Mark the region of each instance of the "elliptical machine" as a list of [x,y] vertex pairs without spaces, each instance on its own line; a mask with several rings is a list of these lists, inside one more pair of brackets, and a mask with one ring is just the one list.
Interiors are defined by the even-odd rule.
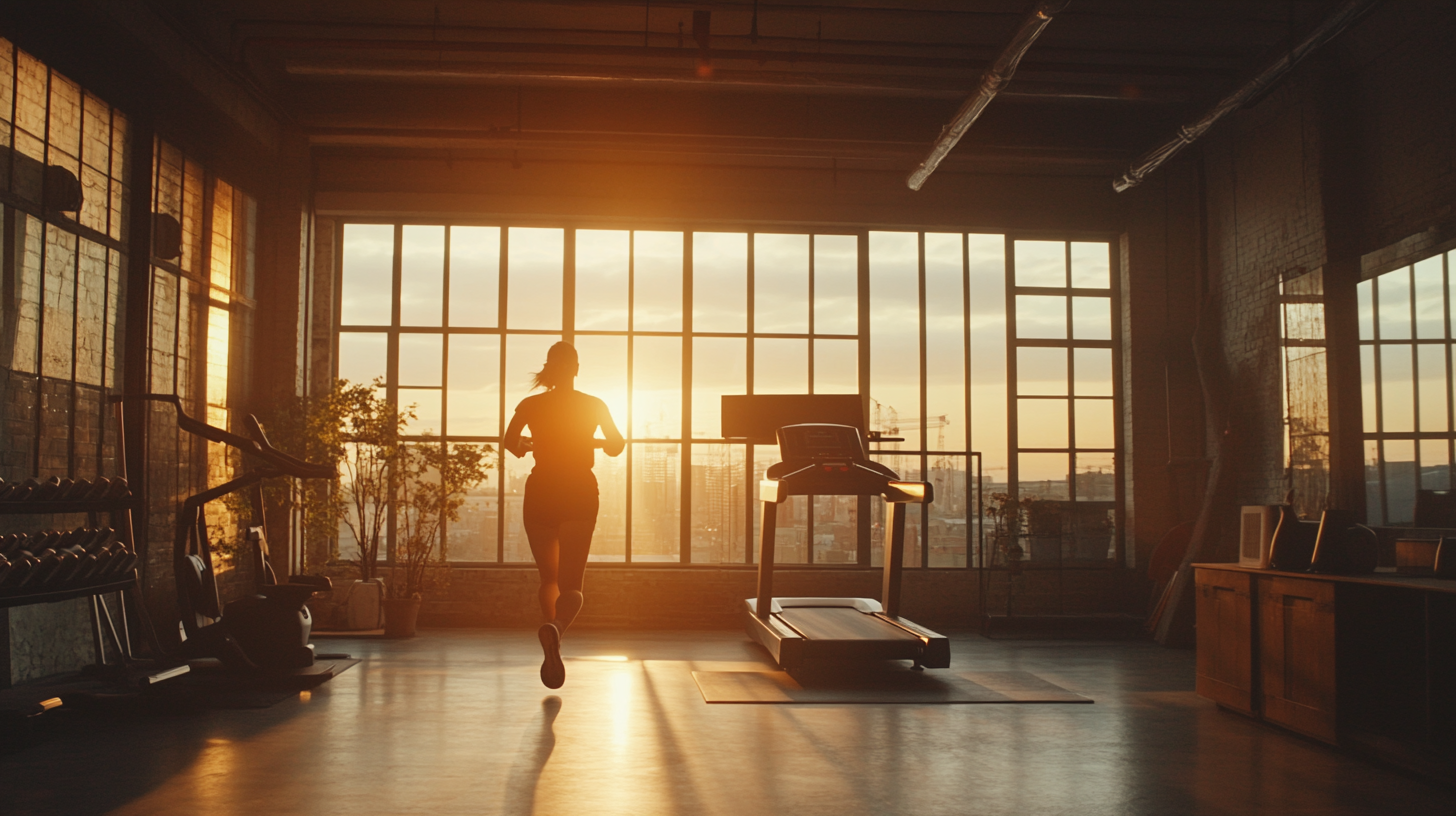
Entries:
[[[306,603],[314,594],[332,590],[331,580],[323,576],[291,576],[281,584],[270,562],[264,526],[250,527],[248,533],[257,580],[255,593],[222,606],[217,588],[204,509],[207,503],[240,490],[257,487],[263,479],[279,476],[302,478],[330,478],[335,474],[330,466],[307,462],[273,448],[254,415],[245,417],[246,438],[188,416],[176,395],[147,394],[116,397],[119,402],[150,401],[169,403],[175,410],[178,427],[185,432],[238,449],[246,455],[243,474],[186,499],[177,513],[173,559],[180,616],[183,654],[189,658],[216,658],[236,671],[284,676],[313,665],[314,651],[310,639],[312,619]],[[260,490],[253,495],[253,509],[259,522],[264,521]]]

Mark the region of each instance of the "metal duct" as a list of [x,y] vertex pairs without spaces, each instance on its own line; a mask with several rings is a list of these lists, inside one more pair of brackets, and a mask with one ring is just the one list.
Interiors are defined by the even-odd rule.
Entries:
[[928,155],[906,179],[909,189],[918,190],[1003,87],[1010,81],[1021,59],[1052,18],[1066,8],[1071,0],[1043,0],[1022,22],[1017,32],[988,69],[983,73],[977,92],[963,103],[950,123],[944,127]]
[[1122,176],[1113,182],[1114,190],[1120,193],[1138,184],[1148,175],[1204,134],[1218,121],[1267,91],[1308,55],[1334,38],[1361,16],[1380,4],[1383,0],[1347,0],[1289,51],[1274,60],[1250,81],[1224,98],[1200,118],[1180,128],[1172,139],[1140,156]]

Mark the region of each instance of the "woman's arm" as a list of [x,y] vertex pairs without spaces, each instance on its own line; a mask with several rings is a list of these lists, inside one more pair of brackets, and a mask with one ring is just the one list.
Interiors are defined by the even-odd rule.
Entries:
[[600,413],[598,423],[603,432],[605,438],[601,447],[606,454],[614,457],[619,455],[625,447],[625,440],[615,424],[605,403],[599,401]]
[[518,458],[523,457],[532,450],[532,441],[521,437],[521,432],[526,422],[518,406],[508,426],[502,444],[504,448]]

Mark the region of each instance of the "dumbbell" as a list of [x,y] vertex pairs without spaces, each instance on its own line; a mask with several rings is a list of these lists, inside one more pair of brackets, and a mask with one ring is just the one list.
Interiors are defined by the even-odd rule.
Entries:
[[122,477],[117,477],[111,480],[110,486],[104,497],[109,499],[129,497],[131,493],[126,479]]
[[25,499],[29,501],[48,501],[54,496],[61,484],[61,477],[53,476],[42,482],[38,483]]
[[111,488],[111,480],[104,477],[99,477],[92,481],[91,486],[84,495],[77,493],[76,499],[95,500],[105,497]]
[[12,560],[17,557],[20,550],[25,548],[25,544],[28,540],[27,534],[9,534],[0,537],[0,554]]
[[102,574],[102,582],[109,582],[118,580],[134,567],[138,557],[122,545],[116,551]]
[[0,594],[11,594],[18,590],[34,567],[34,560],[21,558],[17,560],[10,561],[8,570],[0,581]]

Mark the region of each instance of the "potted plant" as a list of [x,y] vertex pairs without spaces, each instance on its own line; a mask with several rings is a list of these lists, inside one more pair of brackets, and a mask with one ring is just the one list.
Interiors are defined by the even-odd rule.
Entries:
[[1030,559],[1034,561],[1055,561],[1060,558],[1063,538],[1063,516],[1060,503],[1053,500],[1041,500],[1033,498],[1026,504],[1026,525],[1028,537]]
[[458,444],[452,445],[427,439],[398,445],[394,455],[394,488],[390,502],[394,511],[396,530],[390,570],[389,597],[384,602],[386,637],[413,637],[424,593],[448,581],[448,568],[440,543],[445,524],[457,519],[467,491],[483,482],[491,465],[487,457],[492,451],[490,446]]
[[998,492],[987,498],[983,511],[984,517],[991,521],[990,530],[992,565],[1001,564],[1018,571],[1025,553],[1019,542],[1021,533],[1025,526],[1029,507],[1036,501],[1036,497],[1030,496],[1014,499],[1010,494]]

